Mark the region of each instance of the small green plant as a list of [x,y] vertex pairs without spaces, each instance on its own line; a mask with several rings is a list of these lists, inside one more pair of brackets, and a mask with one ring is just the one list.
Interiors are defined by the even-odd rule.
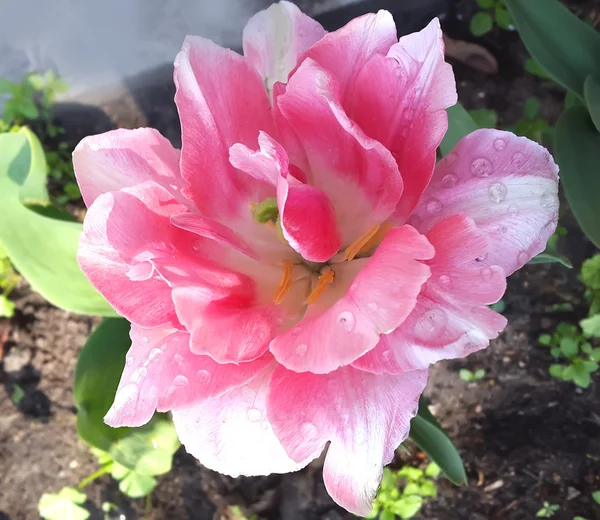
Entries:
[[540,116],[540,110],[541,106],[539,100],[535,98],[530,98],[525,101],[523,112],[523,116],[514,126],[511,130],[518,135],[527,137],[541,144],[544,134],[550,132],[551,128],[548,122]]
[[589,315],[592,316],[600,313],[600,255],[595,255],[595,256],[585,261],[582,265],[580,274],[580,278],[586,288],[585,296],[590,305]]
[[420,510],[423,504],[424,498],[437,496],[437,488],[435,480],[439,475],[441,470],[435,463],[432,462],[424,469],[407,466],[395,471],[388,468],[384,468],[382,483],[374,503],[372,511],[365,519],[393,520],[397,518],[406,519],[414,517]]
[[0,317],[11,318],[14,314],[15,304],[9,299],[9,295],[16,286],[19,280],[19,276],[15,271],[6,253],[0,248]]
[[243,512],[239,506],[230,506],[229,508],[229,512],[233,520],[259,520],[258,516],[253,514],[249,517],[246,516]]
[[600,490],[599,490],[592,492],[592,497],[595,502],[600,505]]
[[469,110],[469,114],[472,118],[479,128],[497,128],[498,122],[498,116],[496,111],[491,109],[473,109]]
[[493,29],[494,25],[506,30],[514,30],[512,18],[506,7],[504,0],[477,0],[478,5],[482,10],[474,15],[470,22],[470,30],[474,36],[483,36]]
[[480,380],[484,378],[487,372],[483,369],[478,369],[474,371],[474,372],[468,369],[460,369],[459,375],[462,380],[466,382],[475,382]]
[[564,381],[571,381],[581,388],[587,388],[591,382],[591,374],[597,371],[600,358],[600,348],[595,348],[581,332],[576,325],[565,323],[560,323],[553,334],[543,334],[537,339],[540,344],[550,348],[551,355],[558,363],[552,364],[548,370],[551,376]]
[[561,508],[555,504],[551,504],[545,500],[542,507],[536,514],[536,517],[546,518],[550,518],[554,516],[554,514]]
[[60,134],[64,133],[64,129],[52,124],[52,109],[55,103],[57,95],[67,91],[67,84],[52,71],[48,71],[44,74],[32,73],[27,74],[20,83],[14,82],[0,76],[0,94],[6,94],[10,96],[5,102],[3,110],[3,117],[0,123],[0,132],[16,131],[23,125],[30,123],[33,127],[40,140],[44,143],[46,159],[49,170],[49,176],[59,182],[62,186],[62,192],[55,197],[55,202],[59,205],[63,205],[70,201],[77,200],[82,196],[76,183],[72,166],[69,145],[63,141],[48,147],[48,140],[55,140]]

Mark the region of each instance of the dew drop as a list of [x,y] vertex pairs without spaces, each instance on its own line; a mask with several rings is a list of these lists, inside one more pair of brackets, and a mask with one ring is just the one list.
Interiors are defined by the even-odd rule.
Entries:
[[502,139],[496,139],[493,145],[495,150],[500,151],[504,150],[506,145],[506,142]]
[[519,265],[524,264],[530,259],[530,255],[525,251],[520,251],[517,256],[517,261]]
[[174,357],[174,361],[179,365],[180,365],[184,362],[184,358],[179,354],[175,354]]
[[506,226],[502,226],[499,228],[501,232],[502,233],[504,234],[508,232],[508,227]]
[[514,217],[518,216],[519,212],[519,207],[516,205],[510,205],[508,208],[508,213],[513,217]]
[[196,375],[198,383],[203,384],[208,383],[211,377],[210,373],[208,371],[204,370],[199,370]]
[[512,157],[512,161],[517,167],[521,166],[524,162],[524,155],[520,152],[516,152]]
[[147,344],[148,340],[148,338],[144,336],[142,337],[141,337],[139,341],[140,345],[143,345]]
[[133,384],[128,384],[121,389],[116,394],[113,406],[117,412],[121,414],[132,415],[135,411],[133,406],[139,395],[139,391],[137,385]]
[[442,177],[442,186],[445,188],[451,188],[455,186],[458,180],[458,176],[452,173],[448,173]]
[[300,356],[302,356],[306,354],[308,348],[306,344],[298,344],[295,349],[296,354]]
[[345,311],[339,315],[337,320],[340,326],[347,332],[351,332],[355,327],[356,321],[354,316],[351,312]]
[[480,276],[485,280],[487,281],[491,279],[493,275],[493,273],[492,269],[488,267],[483,267],[480,272]]
[[541,197],[540,202],[540,203],[543,208],[549,208],[555,206],[558,202],[556,197],[554,193],[548,192],[544,192]]
[[265,420],[266,421],[262,421],[260,425],[263,430],[267,430],[269,426],[269,423]]
[[452,284],[452,282],[450,277],[446,275],[441,275],[439,278],[439,284],[443,287],[447,289],[451,288]]
[[313,423],[307,422],[300,427],[300,437],[306,441],[310,441],[316,438],[318,434],[318,429]]
[[139,368],[131,375],[131,378],[130,378],[132,382],[140,382],[143,378],[147,376],[147,369],[143,366]]
[[436,199],[433,199],[433,198],[428,201],[426,205],[427,209],[428,212],[432,214],[438,213],[442,210],[443,206],[442,202]]
[[499,203],[503,201],[506,197],[507,193],[507,186],[503,183],[498,182],[496,183],[492,183],[488,189],[488,193],[489,197],[492,202]]
[[297,327],[292,330],[291,334],[295,336],[299,335],[301,331],[301,328],[299,327]]
[[422,315],[417,321],[414,326],[414,334],[419,338],[426,340],[430,340],[435,338],[445,331],[448,321],[448,317],[445,311],[441,309],[431,309]]
[[173,386],[178,388],[182,388],[187,386],[189,382],[187,378],[188,377],[186,377],[182,375],[179,375],[174,378],[172,385]]
[[392,356],[392,352],[389,350],[385,350],[382,355],[384,362],[388,362],[391,358]]
[[471,164],[470,168],[473,175],[480,177],[487,177],[491,175],[493,171],[493,166],[490,160],[484,157],[480,157],[475,159]]
[[409,132],[409,128],[408,126],[404,126],[401,130],[401,136],[402,138],[406,138],[407,137]]
[[414,116],[414,111],[412,108],[408,107],[404,110],[404,111],[403,115],[405,119],[412,119]]
[[395,69],[395,74],[397,77],[401,77],[403,76],[403,72],[400,66],[397,66]]
[[486,260],[488,255],[487,253],[481,256],[476,257],[475,260],[477,262],[482,262]]
[[259,422],[261,419],[263,414],[259,409],[255,408],[250,408],[247,412],[246,416],[247,416],[248,421],[255,423]]
[[149,352],[147,360],[150,362],[157,361],[162,355],[162,350],[158,348],[154,348]]
[[128,367],[132,366],[135,360],[134,356],[130,355],[126,356],[126,366]]

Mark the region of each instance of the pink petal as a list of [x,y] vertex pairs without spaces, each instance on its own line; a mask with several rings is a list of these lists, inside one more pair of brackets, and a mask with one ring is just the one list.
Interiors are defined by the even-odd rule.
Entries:
[[86,137],[78,144],[73,153],[73,164],[76,175],[85,203],[89,207],[96,198],[103,193],[135,185],[148,180],[153,180],[175,194],[188,184],[179,176],[179,151],[173,148],[167,139],[154,129],[148,128],[140,128],[135,130],[119,129],[98,135]]
[[293,460],[289,457],[274,434],[266,414],[266,395],[272,368],[267,368],[244,386],[233,389],[218,397],[204,401],[186,409],[178,409],[173,412],[173,420],[180,440],[188,452],[197,458],[204,467],[235,477],[241,475],[252,476],[295,471],[305,466],[314,456],[301,460],[297,459]]
[[305,56],[317,62],[319,66],[334,76],[340,86],[340,99],[344,99],[347,91],[352,89],[354,81],[365,65],[372,57],[378,54],[385,55],[398,40],[396,27],[392,16],[388,11],[380,10],[377,14],[371,13],[355,18],[339,30],[327,34],[321,40],[308,50]]
[[229,162],[229,150],[236,142],[255,150],[260,129],[272,134],[273,125],[270,112],[270,102],[261,78],[248,60],[203,38],[187,37],[175,61],[174,79],[177,88],[175,99],[179,112],[182,128],[181,174],[191,184],[186,193],[206,217],[221,221],[252,220],[248,207],[248,202],[257,202],[275,194],[273,188],[235,169]]
[[350,243],[375,224],[385,221],[393,213],[402,192],[402,181],[395,161],[389,151],[376,141],[370,138],[352,121],[348,118],[340,104],[340,85],[334,78],[310,59],[306,59],[292,76],[284,94],[279,95],[276,100],[277,117],[281,141],[288,153],[290,162],[307,173],[308,183],[323,191],[332,202],[336,212],[338,227],[342,231],[344,243]]
[[105,422],[112,427],[129,426],[141,426],[150,420],[156,410],[161,412],[188,407],[220,395],[249,381],[266,368],[273,360],[269,355],[255,361],[238,365],[217,363],[208,356],[199,356],[192,353],[189,347],[189,334],[165,327],[145,329],[133,325],[131,333],[132,345],[127,355],[126,363],[116,395],[114,403],[106,415]]
[[427,262],[431,268],[432,276],[423,288],[412,313],[396,330],[382,338],[375,348],[353,363],[354,367],[376,373],[400,373],[412,370],[426,368],[431,364],[443,359],[461,358],[488,346],[491,339],[496,338],[506,325],[507,319],[487,307],[501,298],[506,288],[505,274],[500,267],[483,267],[473,259],[485,256],[490,247],[486,233],[478,229],[471,219],[463,215],[453,215],[438,222],[427,234],[427,238],[436,250],[435,258]]
[[409,222],[422,232],[426,232],[443,217],[460,212],[469,215],[489,239],[490,249],[486,257],[481,259],[482,266],[500,266],[508,276],[545,249],[548,238],[555,232],[558,215],[558,169],[549,153],[541,146],[523,137],[497,130],[482,129],[476,131],[462,139],[451,153],[438,163],[432,180]]
[[243,32],[243,45],[244,53],[263,79],[270,93],[275,82],[287,82],[289,73],[296,67],[299,56],[323,37],[327,33],[319,23],[304,14],[291,2],[281,1],[258,13],[250,19]]
[[191,350],[196,354],[207,355],[220,363],[240,363],[254,360],[265,353],[280,324],[281,310],[273,302],[261,303],[257,298],[257,291],[253,280],[247,276],[237,275],[239,281],[234,285],[224,285],[216,278],[214,285],[180,287],[173,289],[173,299],[178,316],[182,323],[191,334]]
[[337,503],[356,515],[363,516],[369,513],[382,477],[383,466],[392,461],[395,449],[408,437],[411,419],[417,412],[419,398],[427,382],[427,371],[415,371],[396,376],[368,374],[347,366],[326,375],[317,375],[310,373],[297,373],[278,367],[273,374],[267,399],[267,413],[275,434],[291,458],[300,462],[319,456],[326,444],[330,442],[324,464],[324,480],[328,492]]
[[78,263],[94,287],[99,290],[117,311],[131,321],[141,326],[152,327],[167,323],[178,324],[171,296],[171,290],[163,278],[154,272],[151,262],[154,258],[166,255],[185,256],[188,240],[185,232],[170,224],[170,217],[186,211],[167,191],[151,181],[136,186],[100,195],[90,207],[85,217],[78,255]]
[[426,28],[419,32],[402,37],[398,43],[392,46],[387,55],[376,55],[367,63],[357,78],[352,97],[344,104],[351,118],[371,137],[379,141],[391,151],[396,159],[404,182],[404,191],[397,210],[397,219],[403,223],[414,208],[432,176],[436,160],[436,151],[447,130],[447,115],[445,109],[457,102],[456,84],[451,66],[444,61],[444,46],[442,32],[438,20],[434,19]]
[[344,293],[339,294],[340,299],[324,312],[311,313],[310,306],[306,316],[295,328],[277,336],[271,343],[270,349],[280,363],[292,370],[300,372],[327,373],[353,361],[375,347],[382,333],[388,333],[397,328],[413,309],[422,284],[429,278],[430,270],[422,261],[432,258],[434,250],[425,238],[409,226],[391,230],[370,259],[356,260],[343,264],[334,265],[336,280],[332,286],[326,290],[322,298],[328,293],[336,294],[335,284],[343,284],[344,269],[352,270],[358,265],[361,269]]

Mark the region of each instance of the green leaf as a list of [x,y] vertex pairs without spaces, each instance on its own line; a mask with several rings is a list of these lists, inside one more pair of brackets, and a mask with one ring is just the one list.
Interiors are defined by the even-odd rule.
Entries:
[[3,294],[0,294],[0,317],[11,318],[13,317],[15,308],[15,303],[9,300],[7,296]]
[[506,4],[512,16],[515,25],[523,41],[531,55],[548,73],[558,83],[582,97],[585,79],[592,74],[600,75],[600,35],[592,28],[579,19],[557,0],[506,0]]
[[102,315],[117,315],[104,298],[93,288],[78,266],[76,258],[79,237],[82,227],[81,223],[61,221],[41,215],[31,207],[39,208],[48,203],[48,195],[45,187],[47,171],[41,143],[28,128],[23,128],[16,133],[0,134],[0,206],[2,213],[2,224],[0,228],[0,245],[6,252],[16,268],[35,290],[53,304],[73,312]]
[[438,465],[450,481],[457,485],[461,485],[467,483],[467,478],[461,458],[458,452],[453,444],[443,431],[434,424],[428,421],[420,415],[418,415],[412,419],[411,426],[410,437],[428,456],[433,461]]
[[120,491],[131,498],[140,498],[149,495],[157,485],[156,479],[152,476],[144,475],[131,471],[129,471],[127,475],[120,481],[119,486]]
[[589,373],[593,373],[597,371],[599,367],[598,363],[591,361],[583,361],[582,364],[584,370]]
[[388,510],[383,510],[379,516],[379,520],[395,520],[395,516],[394,513]]
[[497,123],[498,117],[495,110],[487,109],[472,109],[474,110],[469,110],[469,114],[472,118],[476,125],[480,128],[497,128]]
[[475,36],[483,36],[491,30],[493,26],[493,21],[492,17],[489,13],[485,12],[480,12],[475,14],[472,18],[470,22],[470,29],[471,33]]
[[472,371],[468,369],[460,369],[459,374],[459,376],[463,381],[468,382],[472,382],[474,379],[474,375]]
[[591,383],[591,379],[590,374],[586,369],[583,363],[576,363],[573,365],[574,371],[572,381],[578,386],[582,388],[588,388]]
[[439,147],[442,156],[448,155],[462,137],[463,137],[478,129],[478,127],[469,114],[459,102],[457,104],[447,109],[448,117],[448,129]]
[[440,475],[441,470],[437,464],[433,462],[430,462],[426,468],[425,471],[425,475],[432,478],[436,478]]
[[570,260],[566,257],[555,252],[550,253],[548,252],[544,252],[539,254],[533,258],[527,263],[532,264],[557,263],[559,263],[568,268],[572,268],[572,264]]
[[44,493],[42,496],[38,505],[38,510],[41,516],[47,520],[84,520],[90,517],[90,513],[86,510],[77,504],[83,504],[87,499],[86,495],[73,488],[65,487],[57,494]]
[[545,346],[550,346],[552,341],[552,336],[549,334],[543,334],[538,337],[538,343]]
[[528,59],[525,63],[525,68],[527,72],[538,77],[545,79],[550,79],[550,77],[542,67],[533,59]]
[[592,497],[597,504],[600,504],[600,490],[599,490],[592,492]]
[[76,368],[73,395],[75,404],[78,410],[77,421],[77,430],[81,438],[89,444],[108,453],[113,443],[126,435],[131,430],[127,428],[112,428],[105,424],[103,420],[104,416],[112,404],[125,362],[125,356],[131,344],[129,336],[130,324],[123,318],[107,318],[95,329],[82,350],[79,356]]
[[588,76],[584,84],[584,97],[590,114],[596,128],[600,133],[600,82],[595,78]]
[[551,354],[553,358],[557,359],[561,356],[561,352],[560,348],[556,347],[551,349]]
[[402,519],[409,519],[415,516],[419,512],[421,508],[423,503],[423,499],[421,497],[412,495],[414,496],[404,496],[393,504],[392,510],[393,514],[397,515]]
[[429,480],[425,480],[420,486],[419,495],[423,497],[435,497],[437,494],[437,487],[433,481]]
[[486,371],[483,369],[477,369],[473,375],[474,379],[475,380],[477,381],[482,379],[485,377]]
[[505,303],[503,299],[502,299],[497,302],[489,306],[492,310],[496,312],[502,314],[505,310]]
[[562,379],[564,378],[563,374],[566,367],[564,365],[558,364],[552,364],[549,369],[549,374],[553,377],[558,379]]
[[600,337],[600,314],[598,314],[587,318],[580,321],[580,325],[582,329],[584,337]]
[[582,282],[590,289],[600,289],[600,255],[596,255],[583,262],[580,273]]
[[0,77],[0,94],[8,94],[12,93],[12,91],[15,85],[15,83],[3,77]]
[[597,168],[600,161],[600,134],[595,129],[585,108],[581,106],[575,106],[563,112],[556,126],[555,137],[555,154],[560,167],[562,184],[565,190],[570,206],[582,229],[595,245],[600,247],[600,213],[597,202],[600,191],[600,175],[597,175]]
[[598,362],[600,362],[600,347],[596,347],[598,348],[594,348],[589,354],[589,357],[591,361]]
[[579,349],[577,341],[571,338],[563,338],[560,342],[560,349],[563,356],[567,358],[571,358],[577,355]]
[[524,108],[524,114],[527,118],[531,120],[535,119],[539,115],[541,106],[539,100],[535,98],[529,98],[525,101]]
[[490,9],[493,7],[494,3],[495,0],[477,0],[478,5],[483,9]]
[[503,7],[496,7],[495,12],[495,20],[497,25],[501,28],[505,30],[513,30],[513,21],[511,16],[507,9]]

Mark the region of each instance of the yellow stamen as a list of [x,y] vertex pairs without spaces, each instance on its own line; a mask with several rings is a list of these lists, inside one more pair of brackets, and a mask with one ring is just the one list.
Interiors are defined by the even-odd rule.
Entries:
[[318,279],[316,287],[312,290],[307,299],[307,303],[310,304],[315,303],[326,288],[334,281],[335,275],[334,271],[330,268],[326,267],[322,272]]
[[283,273],[281,278],[278,284],[273,297],[275,304],[279,305],[283,300],[285,296],[291,287],[292,283],[292,279],[293,265],[291,261],[285,259],[283,266]]
[[355,258],[360,252],[364,250],[365,246],[369,244],[371,240],[377,233],[381,226],[381,224],[377,224],[370,227],[367,231],[351,244],[346,248],[344,255],[345,260],[351,260]]
[[360,250],[358,254],[366,253],[378,246],[383,240],[389,231],[392,229],[393,225],[390,221],[385,223],[381,224],[379,228],[375,234],[367,241]]

